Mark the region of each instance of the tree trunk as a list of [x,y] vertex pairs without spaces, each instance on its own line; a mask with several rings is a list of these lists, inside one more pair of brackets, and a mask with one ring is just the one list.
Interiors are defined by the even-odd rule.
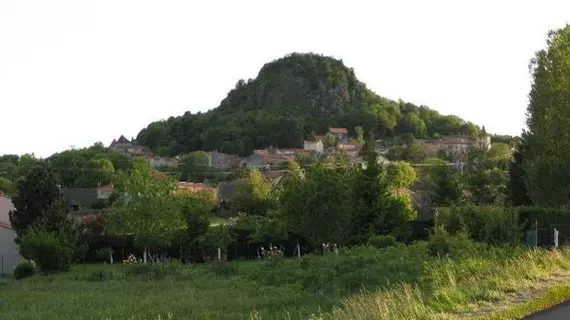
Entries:
[[144,264],[147,264],[147,246],[145,246],[143,250],[143,260]]

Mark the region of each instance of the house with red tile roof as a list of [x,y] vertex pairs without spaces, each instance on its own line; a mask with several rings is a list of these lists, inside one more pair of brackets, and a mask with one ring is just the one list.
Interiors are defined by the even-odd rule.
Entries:
[[334,136],[338,142],[344,141],[348,139],[348,131],[346,128],[342,128],[330,127],[328,131],[328,134]]

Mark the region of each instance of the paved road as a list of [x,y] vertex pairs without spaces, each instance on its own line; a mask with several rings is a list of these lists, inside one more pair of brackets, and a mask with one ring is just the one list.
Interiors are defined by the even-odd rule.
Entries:
[[524,320],[570,320],[570,302],[565,303],[546,310],[528,317],[524,318]]

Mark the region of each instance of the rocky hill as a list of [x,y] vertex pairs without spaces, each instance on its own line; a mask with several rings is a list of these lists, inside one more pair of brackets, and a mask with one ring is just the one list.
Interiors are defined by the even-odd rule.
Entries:
[[192,114],[188,112],[181,116],[172,117],[165,121],[153,122],[137,135],[137,143],[150,147],[157,154],[170,156],[197,150],[218,150],[222,152],[245,155],[251,153],[253,149],[274,146],[285,148],[301,147],[304,139],[310,138],[314,134],[322,134],[331,126],[348,128],[351,134],[356,126],[360,126],[377,137],[385,137],[411,133],[420,138],[456,134],[479,135],[479,127],[454,116],[444,116],[424,106],[418,106],[401,101],[393,101],[382,97],[369,90],[356,77],[353,70],[345,66],[342,61],[321,55],[293,53],[263,66],[256,78],[246,81],[240,80],[217,107],[205,113]]

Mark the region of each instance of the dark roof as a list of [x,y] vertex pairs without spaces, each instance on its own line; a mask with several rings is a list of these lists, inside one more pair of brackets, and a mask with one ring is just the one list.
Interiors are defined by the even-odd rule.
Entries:
[[68,202],[70,206],[78,206],[86,208],[90,208],[94,204],[98,202],[97,191],[96,189],[80,188],[62,188],[62,191]]
[[120,143],[129,143],[132,141],[130,141],[123,135],[121,135],[117,142]]

